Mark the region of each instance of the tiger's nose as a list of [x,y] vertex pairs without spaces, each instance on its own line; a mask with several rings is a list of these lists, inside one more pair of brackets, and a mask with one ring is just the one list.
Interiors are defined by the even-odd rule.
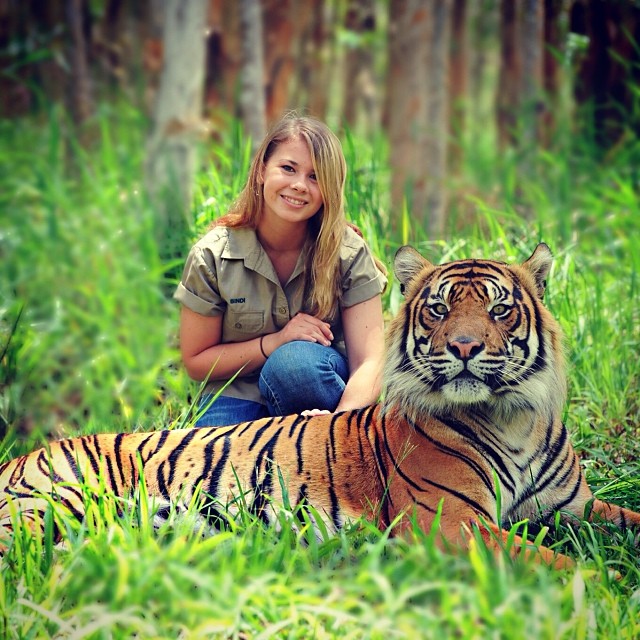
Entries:
[[481,352],[484,348],[484,344],[476,340],[465,337],[461,337],[457,339],[449,342],[448,341],[447,348],[456,358],[463,360],[468,360]]

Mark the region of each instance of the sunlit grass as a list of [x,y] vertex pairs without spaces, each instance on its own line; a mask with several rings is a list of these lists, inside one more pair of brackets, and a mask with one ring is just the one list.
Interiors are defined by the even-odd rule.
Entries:
[[[640,578],[632,556],[623,554],[614,561],[603,560],[601,536],[590,527],[569,535],[566,545],[587,562],[586,568],[560,577],[543,567],[492,557],[477,544],[466,554],[444,554],[435,547],[433,537],[417,530],[412,540],[390,538],[364,522],[349,526],[339,534],[308,544],[311,538],[285,529],[279,533],[245,513],[232,529],[203,538],[180,519],[154,530],[132,510],[116,511],[115,501],[104,498],[94,502],[94,516],[81,527],[70,524],[64,549],[54,549],[45,541],[46,552],[28,536],[21,536],[5,559],[0,582],[3,637],[54,637],[61,634],[82,637],[175,637],[187,633],[187,637],[368,638],[441,638],[516,637],[524,627],[540,638],[608,637],[631,638],[638,632],[639,600],[628,595]],[[625,570],[621,582],[608,578],[610,569]]]

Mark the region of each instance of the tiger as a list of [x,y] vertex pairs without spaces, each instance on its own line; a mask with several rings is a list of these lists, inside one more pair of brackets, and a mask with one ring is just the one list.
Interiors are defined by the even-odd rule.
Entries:
[[[593,497],[561,417],[567,394],[562,329],[542,301],[553,259],[550,248],[541,242],[526,262],[508,263],[485,259],[463,259],[435,266],[410,245],[399,248],[393,261],[402,296],[401,306],[387,327],[381,401],[367,407],[330,414],[277,416],[228,426],[87,435],[60,440],[0,466],[0,536],[6,550],[13,538],[17,513],[33,530],[44,529],[45,512],[53,500],[79,521],[86,515],[86,489],[103,485],[117,496],[130,496],[143,485],[148,496],[157,501],[156,518],[167,520],[169,511],[193,505],[202,521],[217,529],[239,503],[267,525],[277,525],[278,505],[309,506],[330,533],[364,517],[393,535],[410,535],[417,530],[433,533],[441,548],[465,549],[482,539],[494,553],[521,554],[560,569],[575,566],[571,557],[514,534],[506,526],[518,522],[545,523],[560,512],[566,518],[603,520],[634,531],[640,527],[640,514]],[[52,534],[60,540],[59,527]]]

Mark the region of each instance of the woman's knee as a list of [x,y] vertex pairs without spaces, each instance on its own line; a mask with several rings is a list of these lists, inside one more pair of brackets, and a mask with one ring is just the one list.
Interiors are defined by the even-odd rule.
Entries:
[[345,358],[333,348],[305,341],[293,341],[278,348],[270,355],[262,369],[262,375],[268,379],[274,378],[292,384],[316,383],[323,375],[334,374],[346,381],[348,377],[348,366]]
[[298,413],[305,409],[326,409],[333,411],[338,404],[348,378],[348,367],[345,358],[334,349],[313,343],[299,341],[284,345],[272,353],[262,369],[259,380],[259,386],[273,416],[291,413]]

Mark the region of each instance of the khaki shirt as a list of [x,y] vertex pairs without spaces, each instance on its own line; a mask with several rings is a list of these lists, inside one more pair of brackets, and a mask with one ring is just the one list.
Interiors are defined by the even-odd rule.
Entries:
[[[182,277],[173,298],[193,311],[204,316],[223,316],[221,342],[225,343],[245,341],[280,330],[303,308],[305,249],[301,254],[290,278],[283,288],[280,283],[270,259],[259,242],[253,229],[219,227],[211,230],[193,246],[187,258]],[[386,278],[376,266],[370,250],[363,239],[351,229],[347,227],[340,250],[340,267],[342,286],[341,308],[350,307],[380,294],[386,286]],[[259,369],[250,374],[234,379],[223,391],[224,395],[251,400],[266,404],[258,389]],[[334,336],[333,347],[346,356],[341,317],[339,312],[330,327]],[[209,381],[205,393],[215,393],[226,385],[225,381]]]

